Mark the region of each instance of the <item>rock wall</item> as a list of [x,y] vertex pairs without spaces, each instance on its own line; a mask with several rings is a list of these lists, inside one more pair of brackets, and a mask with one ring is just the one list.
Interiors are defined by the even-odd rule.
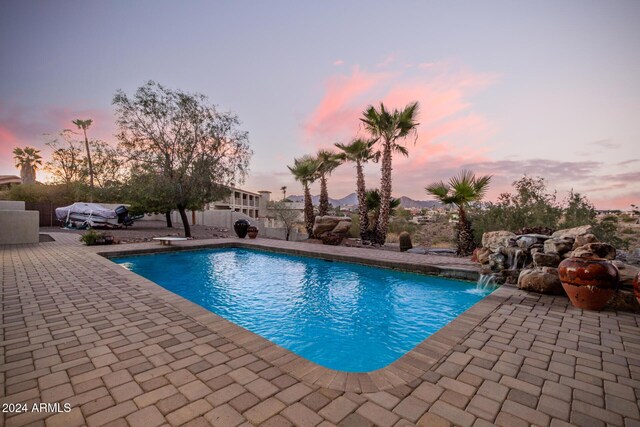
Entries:
[[640,307],[633,298],[629,297],[633,279],[640,269],[634,265],[635,261],[633,254],[625,253],[618,259],[616,250],[613,246],[598,241],[590,226],[559,230],[550,235],[536,234],[523,234],[519,235],[506,231],[485,232],[482,239],[482,247],[476,250],[475,257],[482,266],[482,274],[491,276],[499,283],[517,283],[518,288],[529,291],[554,295],[565,295],[558,274],[557,267],[563,259],[574,257],[593,257],[611,260],[620,272],[620,284],[622,289],[609,303],[609,308],[638,311]]

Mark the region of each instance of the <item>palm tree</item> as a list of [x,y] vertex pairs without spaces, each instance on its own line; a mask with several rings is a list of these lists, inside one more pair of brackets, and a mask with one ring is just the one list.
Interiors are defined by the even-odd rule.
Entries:
[[470,170],[462,170],[458,175],[451,178],[448,183],[441,182],[433,183],[424,189],[444,204],[454,204],[458,209],[459,218],[457,226],[457,254],[460,256],[466,256],[471,254],[475,248],[472,228],[471,224],[466,215],[466,208],[470,202],[481,200],[486,193],[492,177],[491,175],[476,177]]
[[283,199],[281,200],[285,201],[286,200],[286,196],[287,186],[283,186],[282,185],[281,190],[283,194]]
[[[365,202],[368,213],[368,221],[370,221],[369,234],[377,229],[381,208],[381,192],[377,189],[367,190],[365,196],[366,200]],[[400,199],[391,198],[388,205],[389,215],[392,216],[401,203]]]
[[402,111],[395,109],[391,111],[387,110],[383,103],[380,104],[380,109],[370,106],[363,112],[363,116],[360,120],[364,123],[365,128],[375,139],[380,141],[382,147],[381,160],[381,181],[380,186],[381,196],[380,215],[375,234],[375,241],[382,245],[386,239],[390,214],[389,209],[389,203],[391,199],[392,185],[392,153],[396,151],[404,155],[408,155],[407,149],[397,142],[416,132],[418,124],[416,120],[418,112],[418,102],[408,104]]
[[77,119],[71,122],[76,125],[79,129],[83,131],[85,140],[85,147],[87,155],[87,159],[89,171],[91,194],[93,194],[94,184],[93,166],[92,162],[87,134],[87,129],[92,125],[92,119],[80,120],[82,119]]
[[317,173],[320,180],[320,190],[319,211],[319,215],[323,216],[327,215],[329,206],[327,183],[327,178],[331,173],[334,170],[342,163],[339,157],[331,151],[327,150],[318,150],[317,157],[318,164]]
[[287,166],[296,180],[302,183],[304,191],[304,211],[305,227],[310,239],[312,235],[314,222],[314,216],[313,207],[309,185],[317,179],[318,160],[311,156],[307,155],[300,158],[294,159],[294,166]]
[[357,176],[356,189],[358,200],[358,206],[360,230],[360,235],[362,240],[368,240],[369,235],[368,230],[369,226],[367,205],[365,180],[363,170],[363,164],[371,160],[378,162],[379,152],[374,151],[373,147],[377,140],[354,139],[350,144],[346,144],[336,143],[335,146],[342,152],[337,155],[343,161],[355,162],[356,166],[356,174]]
[[42,166],[42,158],[40,155],[40,150],[28,146],[23,149],[18,147],[13,150],[15,166],[20,169],[20,176],[23,184],[34,184],[36,181],[36,171],[38,166]]

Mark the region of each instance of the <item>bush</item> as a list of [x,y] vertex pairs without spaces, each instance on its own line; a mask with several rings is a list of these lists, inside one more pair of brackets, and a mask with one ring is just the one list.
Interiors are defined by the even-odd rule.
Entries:
[[88,246],[96,245],[104,241],[104,233],[93,230],[89,230],[81,236],[80,236],[79,240],[83,243]]
[[103,232],[96,231],[92,229],[82,235],[79,239],[83,243],[88,246],[97,245],[106,245],[116,243],[113,236]]
[[409,249],[413,248],[411,237],[409,233],[405,231],[404,231],[399,234],[399,238],[400,250],[402,252],[406,251]]
[[[47,202],[54,203],[58,205],[66,205],[81,201],[85,202],[91,199],[90,189],[87,185],[80,183],[74,183],[72,184],[25,184],[13,186],[6,194],[7,200],[13,200],[29,202]],[[97,203],[119,203],[120,192],[117,187],[109,187],[107,188],[95,188],[93,194],[93,200]]]
[[592,225],[593,233],[599,240],[621,248],[628,247],[629,241],[617,237],[616,232],[617,216],[613,215],[605,216],[600,222],[596,217],[597,213],[594,207],[584,195],[571,191],[563,203],[557,203],[556,192],[548,192],[543,178],[530,178],[526,176],[513,183],[516,191],[514,194],[506,193],[500,195],[497,204],[490,203],[470,208],[469,216],[473,224],[476,243],[480,244],[482,235],[489,231],[505,230],[516,232],[525,229],[541,229],[556,230],[560,228],[570,228],[585,225]]
[[413,236],[419,229],[419,226],[404,219],[395,218],[391,220],[389,224],[388,231],[395,234],[399,234],[403,232],[406,232]]

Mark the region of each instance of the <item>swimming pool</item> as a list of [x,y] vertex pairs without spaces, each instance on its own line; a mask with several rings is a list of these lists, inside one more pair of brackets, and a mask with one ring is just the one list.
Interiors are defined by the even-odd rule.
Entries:
[[114,261],[171,291],[299,355],[327,368],[351,372],[369,372],[389,365],[485,296],[489,291],[478,291],[473,283],[359,265],[245,249],[209,249],[205,250],[113,258]]

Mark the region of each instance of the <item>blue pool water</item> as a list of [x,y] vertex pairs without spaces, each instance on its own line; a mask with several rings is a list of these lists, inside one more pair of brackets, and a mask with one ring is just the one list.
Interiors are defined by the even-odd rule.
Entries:
[[366,372],[385,367],[402,356],[486,295],[488,291],[479,291],[472,283],[358,265],[244,249],[215,249],[118,258],[114,261],[171,291],[297,354],[325,367],[350,372]]

